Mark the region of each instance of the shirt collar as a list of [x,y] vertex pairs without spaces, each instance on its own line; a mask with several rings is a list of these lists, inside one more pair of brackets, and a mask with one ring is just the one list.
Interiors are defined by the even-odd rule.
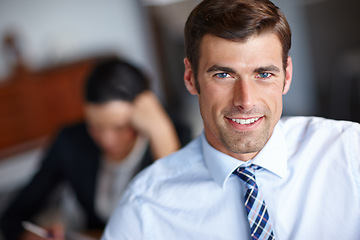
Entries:
[[226,182],[226,181],[230,176],[235,169],[240,166],[246,166],[251,164],[255,164],[275,174],[282,179],[285,176],[287,167],[287,160],[286,143],[283,132],[282,128],[282,124],[279,122],[274,129],[273,133],[269,140],[261,151],[254,158],[247,162],[243,162],[219,151],[212,147],[207,141],[204,132],[201,137],[202,141],[203,153],[206,164],[213,179],[223,188]]

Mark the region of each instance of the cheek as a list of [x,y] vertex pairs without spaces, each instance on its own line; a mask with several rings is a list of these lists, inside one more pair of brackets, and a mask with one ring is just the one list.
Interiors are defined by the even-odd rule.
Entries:
[[204,119],[205,117],[207,121],[214,121],[210,119],[216,119],[222,110],[222,109],[227,108],[227,106],[232,102],[228,100],[230,99],[231,101],[231,94],[225,89],[217,87],[208,86],[202,88],[201,91],[200,95],[198,95],[200,106],[201,113]]
[[100,136],[101,136],[99,132],[99,131],[94,128],[88,127],[88,132],[91,137],[92,138],[96,141],[99,141],[100,140]]
[[283,86],[284,85],[280,84],[275,88],[274,89],[271,93],[272,99],[274,99],[275,104],[278,105],[282,105],[283,91]]
[[266,99],[271,105],[277,105],[282,102],[283,90],[283,82],[279,82],[275,81],[277,82],[272,82],[271,85],[266,86],[262,87],[260,93],[259,91],[259,96]]
[[124,134],[127,138],[134,138],[136,135],[136,131],[134,129],[130,128],[126,130]]
[[[282,114],[283,103],[282,97],[283,97],[282,93],[282,89],[281,90],[278,87],[276,90],[268,92],[267,97],[267,104],[271,112],[274,123],[275,125],[280,118]],[[281,85],[281,89],[282,87]]]
[[118,143],[123,143],[121,144],[127,143],[134,139],[136,137],[136,133],[133,129],[129,127],[129,128],[122,129],[121,131],[116,132],[116,138]]

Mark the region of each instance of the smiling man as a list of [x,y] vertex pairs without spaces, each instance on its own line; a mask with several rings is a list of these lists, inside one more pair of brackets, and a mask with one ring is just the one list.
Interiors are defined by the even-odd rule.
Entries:
[[287,68],[283,69],[281,44],[275,33],[265,33],[258,36],[253,36],[240,42],[225,39],[210,35],[205,35],[201,41],[200,58],[196,79],[189,59],[185,58],[185,84],[191,94],[198,94],[201,112],[204,122],[206,140],[213,146],[220,151],[240,160],[246,161],[252,159],[264,146],[270,137],[275,126],[280,119],[282,108],[282,94],[286,93],[290,86],[292,71],[291,57],[287,58]]
[[360,125],[355,123],[312,117],[300,117],[282,118],[282,96],[288,92],[292,78],[292,61],[288,54],[291,44],[291,31],[285,17],[273,3],[267,0],[204,0],[191,12],[185,27],[185,41],[186,51],[184,81],[189,92],[198,97],[204,128],[203,134],[180,151],[158,161],[138,175],[129,187],[109,222],[103,236],[103,240],[129,239],[270,239],[360,239]]

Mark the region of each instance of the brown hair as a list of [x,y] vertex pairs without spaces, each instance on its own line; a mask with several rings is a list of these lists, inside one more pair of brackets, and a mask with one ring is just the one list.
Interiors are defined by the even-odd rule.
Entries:
[[[291,32],[290,27],[285,17],[278,7],[268,0],[203,0],[190,14],[187,20],[184,31],[185,39],[185,46],[186,54],[191,64],[196,79],[197,79],[198,64],[200,57],[200,43],[205,34],[210,34],[222,38],[234,41],[244,41],[254,35],[259,35],[264,33],[271,32],[277,35],[282,45],[283,53],[283,66],[286,70],[288,54],[291,44]],[[196,80],[197,87],[198,89],[198,84]]]

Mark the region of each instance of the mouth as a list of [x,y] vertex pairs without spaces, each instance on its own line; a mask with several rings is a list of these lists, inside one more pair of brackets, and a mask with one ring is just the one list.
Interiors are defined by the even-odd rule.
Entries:
[[230,120],[241,125],[248,125],[252,124],[256,122],[260,119],[260,117],[257,117],[253,118],[248,118],[244,119],[240,118],[231,118]]

